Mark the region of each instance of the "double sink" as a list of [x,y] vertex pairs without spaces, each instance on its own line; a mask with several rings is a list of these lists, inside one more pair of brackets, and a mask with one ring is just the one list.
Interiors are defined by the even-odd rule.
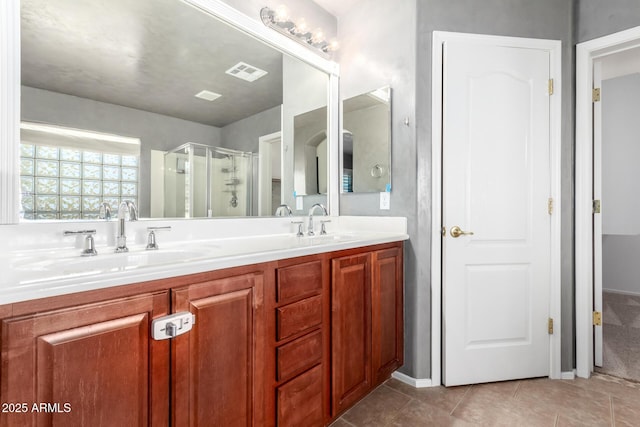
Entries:
[[99,255],[92,257],[82,257],[78,250],[52,251],[26,251],[12,258],[9,266],[10,270],[34,278],[52,276],[58,278],[62,276],[90,275],[152,267],[200,262],[220,258],[239,256],[249,256],[261,253],[283,251],[340,244],[357,241],[360,237],[352,234],[329,234],[313,236],[276,235],[207,240],[195,240],[178,243],[166,243],[157,250],[147,251],[143,245],[130,247],[127,253],[114,253],[111,248],[99,248]]

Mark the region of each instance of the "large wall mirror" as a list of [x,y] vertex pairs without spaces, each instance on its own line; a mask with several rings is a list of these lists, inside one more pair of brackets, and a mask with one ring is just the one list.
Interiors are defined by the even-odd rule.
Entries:
[[343,125],[342,182],[341,189],[342,193],[363,192],[382,192],[391,190],[391,87],[385,86],[372,91],[349,98],[343,101]]
[[331,141],[327,115],[330,80],[336,76],[270,45],[181,0],[20,0],[21,66],[20,217],[26,219],[97,219],[107,203],[114,212],[123,200],[135,200],[141,217],[165,218],[273,215],[279,204],[295,205],[296,189],[296,126],[302,116],[325,109],[318,135],[324,134],[324,141],[316,141],[316,154],[323,150],[325,163],[316,164],[315,179],[325,179],[317,193],[328,192],[327,137]]

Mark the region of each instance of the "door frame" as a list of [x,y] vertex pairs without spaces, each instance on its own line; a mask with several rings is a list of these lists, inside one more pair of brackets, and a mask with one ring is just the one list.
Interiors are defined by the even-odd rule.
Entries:
[[575,290],[576,330],[576,372],[579,377],[588,378],[594,367],[593,308],[593,293],[594,289],[593,270],[592,192],[593,174],[593,151],[592,147],[593,135],[592,99],[593,71],[593,62],[606,56],[640,46],[640,26],[578,44],[576,48],[576,136],[575,159]]
[[[278,131],[273,133],[259,137],[258,178],[258,216],[272,216],[274,207],[270,206],[272,187],[272,175],[271,158],[273,150],[273,144],[282,144],[282,132]],[[280,161],[281,167],[280,176],[283,176],[283,150],[280,148]],[[270,209],[266,209],[268,204]],[[281,200],[283,199],[281,193]]]
[[552,40],[434,31],[432,51],[432,104],[431,157],[432,161],[431,202],[432,210],[431,237],[431,386],[441,386],[442,350],[442,250],[440,238],[442,223],[442,144],[435,141],[442,141],[442,125],[443,42],[452,41],[546,50],[550,53],[550,75],[554,80],[554,91],[550,101],[550,179],[554,213],[551,218],[550,317],[554,319],[554,333],[550,338],[550,378],[561,378],[561,210],[561,82],[561,41]]

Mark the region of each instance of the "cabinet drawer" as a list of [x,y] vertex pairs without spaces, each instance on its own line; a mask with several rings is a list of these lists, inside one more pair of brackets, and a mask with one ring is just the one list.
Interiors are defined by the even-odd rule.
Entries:
[[287,301],[306,296],[319,293],[322,287],[322,265],[321,261],[311,262],[277,269],[276,298],[277,302]]
[[277,339],[281,340],[296,334],[310,328],[321,324],[322,318],[322,299],[320,295],[294,303],[276,309],[277,327]]
[[321,426],[324,424],[323,415],[322,392],[322,365],[319,365],[281,386],[277,390],[277,426]]
[[313,366],[321,362],[322,358],[322,332],[319,330],[280,347],[276,350],[277,358],[277,381],[286,380],[301,372],[303,372]]

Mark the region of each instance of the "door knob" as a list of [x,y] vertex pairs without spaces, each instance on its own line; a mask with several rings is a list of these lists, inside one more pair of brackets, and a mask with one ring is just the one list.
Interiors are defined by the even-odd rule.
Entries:
[[471,232],[466,232],[462,230],[459,226],[455,226],[450,229],[450,233],[452,237],[457,238],[463,235],[472,235],[475,233]]

